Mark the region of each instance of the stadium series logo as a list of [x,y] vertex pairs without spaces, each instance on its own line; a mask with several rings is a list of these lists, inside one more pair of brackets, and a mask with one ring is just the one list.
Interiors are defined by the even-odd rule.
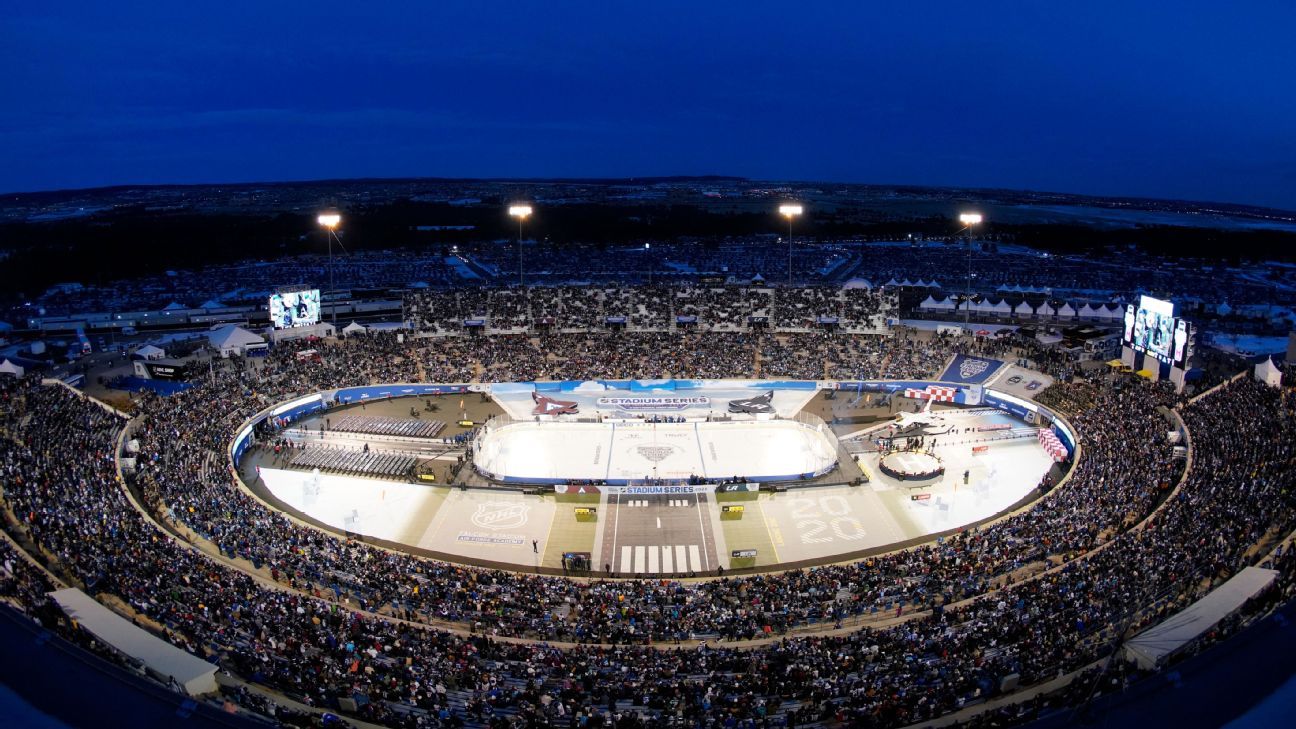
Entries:
[[990,364],[988,360],[968,358],[962,361],[959,366],[959,374],[962,379],[970,379],[979,376],[989,368]]
[[526,524],[529,506],[523,503],[501,502],[488,502],[479,505],[476,511],[471,518],[472,524],[485,529],[496,530],[517,528]]
[[680,450],[678,447],[669,445],[644,445],[635,447],[639,455],[650,462],[657,463],[664,461],[672,455]]
[[599,397],[597,403],[600,407],[609,408],[615,408],[626,411],[677,411],[696,406],[705,407],[710,404],[710,398],[703,396],[684,397],[674,396],[644,396],[640,397]]

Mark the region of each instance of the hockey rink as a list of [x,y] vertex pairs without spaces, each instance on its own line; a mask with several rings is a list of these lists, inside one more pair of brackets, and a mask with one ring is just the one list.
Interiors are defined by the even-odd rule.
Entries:
[[559,482],[567,480],[602,480],[617,482],[651,479],[686,479],[691,476],[714,478],[743,477],[755,481],[795,478],[826,472],[836,464],[836,444],[830,433],[792,420],[744,421],[665,423],[624,422],[606,423],[551,422],[519,422],[496,428],[478,439],[473,459],[478,468],[501,479],[528,482]]

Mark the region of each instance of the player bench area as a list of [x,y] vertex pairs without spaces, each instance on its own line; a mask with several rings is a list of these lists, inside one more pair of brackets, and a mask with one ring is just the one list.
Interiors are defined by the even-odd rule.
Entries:
[[442,421],[436,420],[426,421],[415,419],[360,415],[346,415],[329,425],[329,429],[339,432],[426,438],[436,437],[447,425]]

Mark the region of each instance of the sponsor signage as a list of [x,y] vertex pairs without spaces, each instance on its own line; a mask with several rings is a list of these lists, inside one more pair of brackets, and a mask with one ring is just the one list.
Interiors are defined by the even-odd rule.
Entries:
[[755,558],[757,555],[757,549],[736,549],[731,551],[731,558],[739,559],[746,558]]
[[986,445],[982,445],[980,446],[975,446],[972,448],[972,452],[974,455],[983,454],[989,451],[989,447]]
[[745,512],[745,507],[742,505],[726,505],[721,508],[723,513],[741,513]]
[[911,501],[923,501],[930,500],[932,494],[928,493],[921,493],[919,494],[910,495]]
[[695,407],[706,407],[710,405],[710,398],[703,396],[682,397],[678,396],[650,396],[632,397],[601,397],[597,399],[597,406],[604,408],[613,408],[632,412],[655,411],[677,411]]

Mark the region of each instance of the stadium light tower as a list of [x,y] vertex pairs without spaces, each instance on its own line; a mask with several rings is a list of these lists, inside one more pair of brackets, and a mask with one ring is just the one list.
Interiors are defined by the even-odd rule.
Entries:
[[523,223],[526,218],[532,214],[532,207],[529,205],[511,205],[508,209],[509,215],[518,218],[518,247],[519,269],[519,284],[524,287],[523,263],[522,250],[522,237]]
[[317,222],[325,229],[328,240],[329,262],[329,290],[331,301],[331,317],[334,328],[334,334],[336,334],[336,303],[334,283],[333,242],[336,237],[336,229],[341,220],[341,215],[335,211],[327,211],[318,215]]
[[779,213],[787,218],[788,222],[788,285],[791,286],[792,282],[792,226],[794,218],[803,214],[803,206],[800,204],[784,204],[779,206]]
[[964,300],[965,324],[970,324],[970,307],[972,295],[972,230],[974,226],[983,223],[982,213],[960,213],[959,220],[964,226],[963,230],[968,231],[967,280]]

